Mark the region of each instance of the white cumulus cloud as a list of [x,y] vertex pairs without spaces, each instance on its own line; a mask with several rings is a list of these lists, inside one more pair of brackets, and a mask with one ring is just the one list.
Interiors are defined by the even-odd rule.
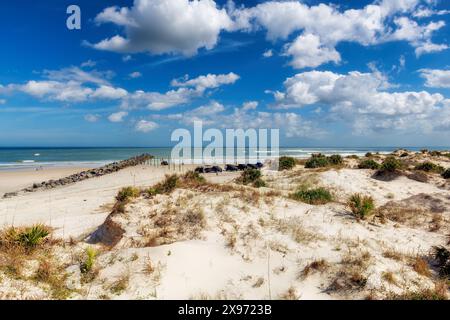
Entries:
[[97,23],[112,23],[124,28],[126,36],[116,35],[93,45],[96,49],[125,53],[148,52],[154,54],[177,53],[189,56],[195,55],[200,48],[212,49],[216,46],[221,31],[230,28],[232,22],[225,9],[220,9],[213,0],[135,0],[132,8],[122,7],[109,7],[102,11],[95,19]]

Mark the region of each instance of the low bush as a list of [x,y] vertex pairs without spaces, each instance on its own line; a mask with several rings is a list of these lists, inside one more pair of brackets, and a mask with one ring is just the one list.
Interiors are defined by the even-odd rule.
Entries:
[[370,152],[367,152],[365,155],[365,157],[369,158],[373,156],[374,155]]
[[292,157],[283,156],[279,158],[279,171],[291,170],[291,169],[295,167],[296,163],[296,160]]
[[122,189],[121,189],[116,197],[116,200],[120,202],[126,202],[133,198],[135,198],[139,196],[140,194],[140,190],[134,187],[126,187]]
[[445,179],[450,179],[450,169],[446,169],[442,174],[442,177]]
[[309,168],[311,169],[323,167],[327,167],[329,165],[329,161],[327,157],[323,155],[313,155],[305,164],[305,168]]
[[428,154],[430,154],[430,156],[434,156],[437,157],[442,155],[443,154],[439,151],[432,151]]
[[330,155],[332,156],[328,157],[328,162],[332,165],[339,165],[343,163],[343,159],[341,155]]
[[292,198],[296,200],[304,202],[309,204],[316,205],[324,204],[330,202],[333,198],[331,194],[327,189],[323,188],[317,188],[315,189],[301,189],[291,195],[291,199]]
[[247,169],[242,172],[240,177],[238,179],[239,182],[245,185],[249,185],[250,184],[257,188],[265,186],[265,182],[262,179],[262,175],[260,170],[256,169]]
[[177,187],[179,181],[179,177],[175,174],[171,175],[166,175],[165,180],[151,187],[147,190],[147,193],[151,196],[153,196],[159,194],[168,194],[175,190]]
[[443,173],[445,170],[442,166],[434,164],[435,163],[429,162],[426,162],[416,165],[414,169],[416,170],[428,172]]
[[375,170],[380,168],[380,164],[375,161],[371,159],[367,159],[360,162],[358,166],[359,169],[370,169]]
[[351,210],[354,216],[359,219],[364,219],[369,215],[372,213],[375,208],[374,201],[372,197],[359,194],[354,194],[349,198],[348,203],[347,203]]
[[396,157],[389,156],[382,163],[380,168],[382,171],[393,172],[402,168],[402,162],[395,158]]

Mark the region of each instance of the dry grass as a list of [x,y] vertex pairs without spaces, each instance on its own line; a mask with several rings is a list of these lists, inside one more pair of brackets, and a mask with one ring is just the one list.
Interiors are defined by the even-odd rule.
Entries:
[[142,224],[137,231],[140,236],[139,239],[135,239],[135,246],[157,246],[165,244],[169,244],[177,241],[201,238],[201,234],[203,230],[207,225],[207,221],[206,216],[201,204],[189,201],[182,206],[175,205],[171,202],[167,202],[165,206],[153,209]]
[[407,291],[401,294],[397,294],[391,293],[385,298],[388,300],[448,300],[448,284],[445,282],[436,282],[434,289],[425,289],[414,291]]
[[404,255],[403,254],[399,252],[394,250],[395,249],[388,249],[382,253],[383,257],[397,261],[401,261],[404,259]]
[[296,242],[300,244],[306,244],[323,238],[315,232],[311,231],[307,229],[303,226],[303,222],[299,218],[295,217],[296,218],[280,219],[274,221],[274,226],[276,230],[284,234],[290,235],[292,239]]
[[361,290],[365,288],[367,281],[367,277],[364,275],[371,262],[372,258],[369,252],[361,252],[357,253],[349,252],[343,256],[341,261],[341,265],[328,287],[328,290],[336,292],[339,291],[357,291]]
[[438,213],[434,213],[431,220],[429,229],[431,232],[435,232],[440,230],[442,227],[443,219],[442,214]]
[[300,298],[300,297],[297,292],[295,288],[294,287],[290,287],[286,292],[281,294],[280,297],[280,299],[285,300],[299,300]]
[[409,226],[416,227],[422,225],[426,217],[426,211],[422,209],[407,206],[403,206],[398,204],[393,203],[389,203],[381,207],[377,210],[377,214],[382,217],[389,220],[397,223],[404,224]]
[[329,265],[327,261],[323,259],[318,259],[306,265],[300,274],[300,278],[305,278],[311,274],[315,272],[319,272],[322,273],[329,268]]
[[260,288],[265,282],[264,278],[263,277],[259,277],[256,281],[252,286],[254,288]]
[[382,279],[387,282],[394,285],[397,285],[397,280],[393,272],[389,271],[386,271],[382,273]]
[[34,277],[35,281],[41,284],[47,284],[50,290],[50,294],[53,299],[61,300],[69,298],[72,292],[66,285],[66,280],[68,276],[65,271],[63,266],[58,264],[52,259],[48,259],[39,261],[39,266]]
[[414,271],[419,274],[426,277],[430,277],[431,275],[431,271],[430,269],[427,261],[421,257],[417,256],[418,257],[415,257],[411,263],[411,265]]
[[127,288],[129,284],[130,276],[128,272],[126,272],[124,273],[118,277],[118,279],[111,284],[109,288],[109,289],[112,294],[119,295],[123,293]]

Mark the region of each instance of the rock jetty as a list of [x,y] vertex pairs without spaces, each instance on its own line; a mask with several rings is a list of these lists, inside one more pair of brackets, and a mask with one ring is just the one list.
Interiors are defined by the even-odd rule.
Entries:
[[31,186],[16,192],[12,192],[4,194],[2,198],[9,198],[17,195],[21,193],[26,193],[55,188],[61,186],[72,184],[81,181],[89,179],[89,178],[98,177],[116,172],[125,168],[139,165],[144,163],[148,161],[154,157],[146,153],[138,156],[130,158],[126,160],[121,161],[108,164],[104,166],[86,171],[83,171],[58,180],[53,180],[45,181],[40,183],[36,183]]

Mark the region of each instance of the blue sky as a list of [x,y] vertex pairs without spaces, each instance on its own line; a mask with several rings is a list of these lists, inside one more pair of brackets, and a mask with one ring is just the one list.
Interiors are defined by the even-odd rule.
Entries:
[[[442,0],[314,1],[201,1],[175,0],[98,1],[20,1],[0,4],[0,36],[4,43],[0,52],[0,146],[170,146],[170,134],[174,128],[191,128],[193,120],[202,120],[206,126],[218,128],[281,128],[281,146],[449,146],[450,133],[450,2]],[[66,9],[72,3],[81,8],[81,30],[68,30]]]

